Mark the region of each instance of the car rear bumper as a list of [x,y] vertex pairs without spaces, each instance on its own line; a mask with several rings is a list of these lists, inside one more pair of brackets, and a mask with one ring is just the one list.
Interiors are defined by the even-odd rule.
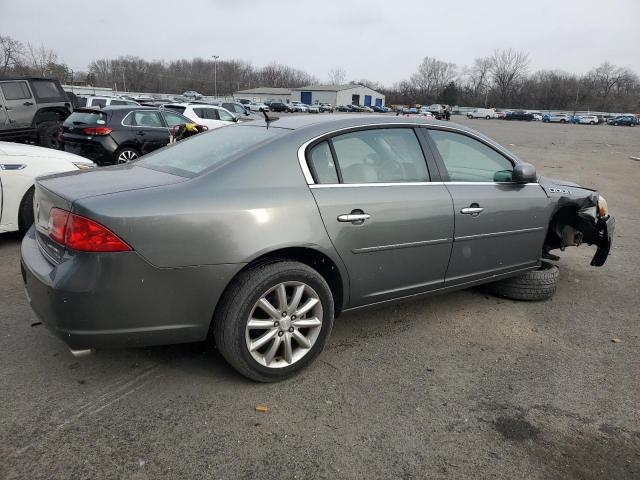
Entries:
[[23,239],[21,250],[21,268],[27,296],[32,309],[43,323],[73,350],[101,348],[143,346],[201,341],[206,338],[215,306],[227,283],[243,265],[220,265],[174,268],[158,268],[150,264],[136,252],[93,254],[81,252],[67,253],[59,264],[52,263],[41,251],[33,227]]
[[118,145],[114,139],[109,136],[99,137],[94,137],[94,141],[77,141],[67,135],[63,135],[62,140],[63,150],[70,153],[78,155],[91,160],[100,165],[108,165],[114,163],[115,153],[118,149]]
[[615,229],[615,219],[612,215],[605,219],[601,218],[597,220],[596,229],[596,242],[597,250],[591,262],[591,266],[603,266],[607,259],[612,245],[613,234]]

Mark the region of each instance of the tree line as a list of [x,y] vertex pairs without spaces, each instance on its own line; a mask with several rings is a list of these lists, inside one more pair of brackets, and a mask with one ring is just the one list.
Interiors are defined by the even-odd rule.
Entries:
[[[619,112],[640,112],[640,77],[631,70],[605,62],[583,74],[576,74],[558,70],[542,70],[531,72],[529,55],[525,52],[506,49],[494,51],[490,56],[475,59],[471,65],[463,66],[426,56],[413,74],[389,87],[368,79],[352,80],[348,83],[365,85],[386,94],[386,104],[402,104],[406,105],[439,103],[482,107],[610,111]],[[337,84],[347,83],[347,74],[343,68],[335,67],[328,72],[327,79],[319,79],[299,69],[277,63],[257,67],[247,61],[236,59],[228,60],[196,58],[169,61],[149,60],[134,56],[98,59],[91,62],[86,72],[76,72],[60,61],[56,52],[43,46],[37,47],[6,36],[0,36],[0,76],[15,75],[55,76],[62,82],[113,88],[118,91],[178,93],[188,90],[196,90],[205,95],[229,96],[235,91],[257,87],[295,87],[322,82]]]

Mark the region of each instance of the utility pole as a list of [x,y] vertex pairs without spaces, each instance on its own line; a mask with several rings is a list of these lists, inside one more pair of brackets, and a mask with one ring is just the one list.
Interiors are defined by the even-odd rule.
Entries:
[[213,55],[212,57],[214,60],[214,97],[217,98],[217,61],[219,57],[218,55]]

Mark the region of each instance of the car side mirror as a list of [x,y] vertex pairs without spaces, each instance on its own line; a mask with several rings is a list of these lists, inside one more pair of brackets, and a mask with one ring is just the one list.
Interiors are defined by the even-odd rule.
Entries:
[[537,174],[536,169],[533,165],[526,163],[519,163],[515,165],[512,174],[512,181],[516,183],[535,183],[537,180]]
[[239,121],[238,118],[239,117],[233,116],[233,122],[237,122],[236,123]]

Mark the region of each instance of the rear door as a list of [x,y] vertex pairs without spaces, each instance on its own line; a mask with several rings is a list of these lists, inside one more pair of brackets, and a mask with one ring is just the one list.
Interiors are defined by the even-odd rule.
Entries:
[[538,183],[520,184],[510,182],[514,163],[491,146],[463,132],[429,129],[442,175],[453,199],[455,218],[455,232],[451,258],[446,276],[446,286],[461,284],[534,266],[540,259],[549,218],[551,205],[546,194]]
[[413,128],[382,128],[378,127],[342,133],[312,145],[307,151],[307,162],[315,183],[310,186],[317,203],[327,231],[336,249],[347,267],[350,278],[350,295],[349,306],[358,306],[419,293],[442,287],[451,249],[453,233],[453,217],[452,200],[445,186],[440,181],[433,163],[431,177],[423,151],[423,145]]
[[135,131],[135,142],[141,154],[144,155],[165,146],[169,143],[169,130],[161,118],[159,111],[149,110],[138,110],[133,112],[133,127]]
[[5,102],[5,107],[9,122],[12,128],[23,128],[31,126],[37,108],[36,103],[27,81],[23,80],[15,80],[13,81],[1,81],[0,86]]

